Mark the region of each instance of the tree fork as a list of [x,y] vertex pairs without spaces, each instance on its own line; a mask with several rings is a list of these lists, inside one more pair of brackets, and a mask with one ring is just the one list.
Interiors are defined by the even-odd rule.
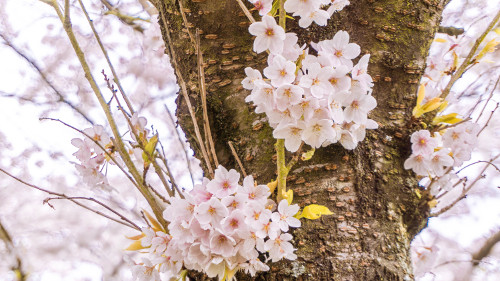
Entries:
[[[354,1],[341,12],[332,16],[327,27],[312,26],[309,30],[299,29],[296,22],[288,19],[285,25],[299,36],[299,43],[307,43],[332,38],[336,31],[345,30],[351,35],[350,41],[360,45],[362,52],[371,54],[368,70],[375,83],[373,94],[379,104],[370,117],[379,123],[379,129],[368,132],[368,137],[351,152],[338,145],[317,149],[312,160],[297,163],[288,175],[288,188],[295,191],[294,201],[302,206],[312,203],[327,205],[335,214],[315,221],[303,221],[303,226],[293,232],[298,257],[297,261],[284,261],[271,265],[271,270],[252,278],[243,274],[238,274],[238,280],[409,280],[413,279],[409,250],[411,240],[425,224],[428,214],[426,198],[419,199],[416,194],[417,180],[412,173],[404,170],[403,163],[410,153],[409,134],[419,126],[411,123],[411,110],[415,103],[418,84],[424,70],[429,48],[440,21],[443,7],[446,1],[400,0],[376,1],[375,0]],[[260,183],[264,184],[276,178],[276,165],[273,161],[274,150],[272,132],[263,115],[255,114],[251,105],[243,100],[249,93],[239,84],[245,75],[243,69],[248,66],[262,70],[266,63],[266,54],[255,54],[252,50],[253,39],[248,32],[249,21],[236,0],[155,0],[154,4],[160,12],[159,19],[167,50],[175,50],[177,67],[184,80],[199,123],[203,122],[196,50],[188,35],[197,28],[201,31],[200,44],[204,57],[208,112],[218,158],[224,167],[236,167],[227,141],[233,142],[246,170]],[[196,144],[194,129],[184,98],[179,94],[177,117],[191,144]],[[196,274],[196,280],[209,279]],[[179,1],[182,1],[183,11],[179,10]],[[196,156],[202,152],[195,146]],[[165,36],[168,29],[170,40]]]

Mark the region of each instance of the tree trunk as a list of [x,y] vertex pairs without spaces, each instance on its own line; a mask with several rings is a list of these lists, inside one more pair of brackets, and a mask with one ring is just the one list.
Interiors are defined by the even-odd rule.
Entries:
[[[379,104],[370,117],[379,123],[379,129],[369,131],[365,140],[350,152],[337,144],[316,150],[314,157],[309,161],[297,163],[289,174],[287,186],[295,191],[294,201],[302,206],[312,203],[327,205],[335,214],[313,221],[303,221],[303,226],[293,232],[298,257],[297,261],[285,261],[271,265],[271,270],[259,275],[256,280],[413,280],[409,249],[412,238],[425,225],[428,213],[426,201],[416,196],[417,180],[414,175],[403,168],[404,161],[410,154],[409,135],[419,128],[411,120],[411,110],[415,103],[417,86],[424,69],[429,47],[439,24],[445,0],[355,0],[342,11],[333,15],[327,27],[312,26],[309,30],[299,29],[296,21],[287,20],[287,27],[298,34],[300,43],[330,39],[339,30],[345,30],[351,35],[351,41],[360,45],[363,53],[370,53],[369,73],[375,80],[373,95]],[[252,106],[243,100],[250,92],[242,88],[241,82],[244,77],[244,67],[248,66],[262,70],[266,64],[267,53],[255,54],[252,50],[253,38],[248,32],[249,22],[235,0],[157,0],[155,4],[160,12],[159,18],[168,52],[175,67],[185,83],[200,126],[203,122],[195,40],[197,28],[201,31],[200,44],[204,58],[207,93],[207,106],[211,129],[219,162],[226,167],[238,168],[227,143],[232,141],[246,171],[252,174],[261,185],[275,178],[276,165],[273,159],[275,140],[263,114],[254,114]],[[179,94],[177,117],[197,155],[202,159],[184,97]],[[251,280],[250,276],[240,274],[237,280]]]

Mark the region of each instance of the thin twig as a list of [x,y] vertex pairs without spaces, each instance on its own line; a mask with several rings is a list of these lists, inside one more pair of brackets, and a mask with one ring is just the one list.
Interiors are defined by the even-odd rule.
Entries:
[[253,17],[249,10],[248,9],[245,5],[241,0],[236,0],[243,11],[244,13],[250,21],[251,23],[255,23],[256,21]]
[[485,104],[482,109],[477,119],[475,119],[479,121],[483,114],[489,102],[492,98],[495,91],[500,81],[500,76],[499,76],[495,84],[495,85],[489,95],[487,100],[486,100]]
[[460,173],[463,170],[467,168],[476,164],[483,163],[487,163],[494,167],[500,174],[500,168],[498,167],[490,161],[483,160],[479,160],[479,161],[474,162],[467,165],[463,167],[454,174],[456,174]]
[[243,166],[241,161],[236,152],[233,145],[232,141],[228,141],[228,144],[230,148],[232,153],[236,160],[242,172],[244,177],[247,177],[247,174]]
[[210,175],[213,178],[214,173],[208,157],[208,154],[206,149],[202,138],[200,132],[196,117],[188,95],[186,84],[183,78],[178,65],[177,60],[174,49],[172,45],[172,40],[168,26],[170,25],[164,14],[164,12],[160,11],[162,19],[164,23],[167,28],[165,28],[169,52],[171,56],[171,61],[173,64],[178,80],[181,90],[183,96],[185,101],[192,120],[197,142],[200,147],[200,149]]
[[215,167],[219,167],[219,162],[216,154],[213,140],[207,111],[206,90],[205,76],[203,62],[203,55],[201,50],[200,37],[200,33],[199,29],[196,29],[196,44],[198,52],[198,64],[199,80],[200,88],[202,103],[203,114],[204,124],[204,130],[207,136],[210,152],[211,150],[212,157],[214,161]]
[[[130,220],[102,202],[98,200],[91,197],[73,196],[64,196],[60,197],[54,197],[46,198],[43,203],[47,203],[52,200],[58,200],[62,199],[73,200],[84,200],[91,201],[101,206],[110,211],[116,215],[121,219],[125,221],[131,225],[136,229],[140,231],[140,227]],[[98,211],[100,215],[101,215],[112,220],[117,221],[117,220],[106,215]]]
[[474,44],[469,53],[463,62],[458,69],[453,75],[440,96],[444,101],[455,83],[463,74],[469,66],[473,63],[473,59],[476,52],[482,42],[488,33],[495,27],[497,22],[500,18],[500,11],[499,11],[483,33],[477,39]]
[[479,136],[488,125],[497,109],[499,108],[500,103],[497,102],[497,103],[494,109],[492,110],[490,115],[486,123],[485,124],[478,133],[477,136]]
[[447,206],[442,208],[437,212],[433,213],[431,213],[430,217],[436,217],[446,212],[456,205],[456,204],[467,196],[467,194],[478,181],[482,178],[483,178],[483,174],[492,162],[496,160],[496,159],[500,157],[500,153],[498,155],[491,159],[485,166],[481,171],[477,177],[471,182],[468,187],[464,188],[461,195],[455,200]]
[[135,30],[142,33],[144,32],[144,28],[136,23],[134,22],[137,20],[147,22],[151,22],[148,20],[123,14],[119,9],[115,7],[107,0],[101,0],[101,3],[110,11],[105,13],[105,15],[110,14],[115,16],[123,23],[130,26]]
[[196,50],[194,51],[198,51],[198,48],[195,43],[195,40],[191,32],[190,31],[189,26],[189,22],[188,24],[187,18],[185,14],[184,9],[182,2],[182,0],[177,0],[177,1],[179,4],[179,10],[185,26],[190,39],[193,44],[194,45],[195,45]]
[[176,134],[178,140],[181,146],[182,146],[190,176],[192,183],[193,187],[194,185],[194,178],[192,169],[187,150],[185,147],[180,135],[178,131],[174,120],[172,115],[170,111],[166,105],[164,105],[166,111],[170,121]]
[[[4,170],[5,169],[0,168],[0,171],[19,182],[25,185],[54,196],[60,197],[60,199],[66,199],[74,203],[79,206],[84,208],[97,214],[124,225],[135,229],[140,231],[140,228],[132,222],[122,215],[108,207],[106,208],[114,213],[127,223],[118,220],[91,208],[77,201],[71,197],[64,194],[48,190],[27,182],[11,174]],[[105,206],[105,204],[95,199],[91,198],[90,199],[86,199],[97,203],[103,206]],[[76,199],[82,199],[87,197],[78,198]],[[44,200],[44,204],[48,202]],[[53,207],[50,204],[48,205]]]
[[178,192],[180,197],[183,199],[185,198],[183,194],[176,183],[169,165],[168,166],[168,162],[165,156],[165,153],[164,148],[161,142],[159,140],[158,144],[159,142],[162,152],[162,154],[158,156],[163,162],[163,163],[167,170],[166,173],[169,177],[172,185],[174,189]]
[[94,26],[93,22],[90,18],[86,9],[82,1],[78,0],[79,3],[91,28],[93,33],[108,64],[108,65],[112,72],[113,76],[113,80],[116,84],[129,110],[132,115],[134,114],[134,110],[130,101],[124,91],[114,67],[110,59],[107,51],[103,44],[97,31]]

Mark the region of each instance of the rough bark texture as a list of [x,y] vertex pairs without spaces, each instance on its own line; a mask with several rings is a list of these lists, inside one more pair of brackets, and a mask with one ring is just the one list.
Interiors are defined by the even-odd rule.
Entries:
[[[291,27],[303,43],[331,38],[339,30],[347,30],[352,41],[360,45],[363,53],[371,53],[369,72],[375,81],[373,94],[379,104],[370,117],[379,123],[380,129],[367,132],[367,137],[354,151],[347,151],[337,144],[317,150],[312,160],[296,164],[289,175],[288,186],[296,192],[294,201],[302,205],[316,203],[328,206],[335,214],[315,221],[303,221],[303,227],[293,232],[298,257],[297,261],[286,261],[272,265],[271,271],[254,278],[240,274],[238,280],[413,280],[409,250],[410,240],[425,224],[428,212],[425,203],[416,196],[417,181],[411,173],[403,169],[403,162],[410,155],[409,135],[417,128],[411,122],[411,110],[415,103],[416,92],[430,44],[439,24],[444,1],[424,0],[358,0],[333,16],[327,27],[314,26],[308,30],[298,29],[295,21],[287,20],[287,27]],[[250,66],[261,70],[265,67],[267,54],[256,55],[252,50],[253,39],[248,32],[249,23],[235,0],[157,0],[155,4],[160,12],[160,21],[168,53],[172,55],[187,86],[201,127],[202,119],[195,46],[187,33],[188,29],[194,37],[196,27],[201,30],[201,49],[204,55],[209,117],[218,157],[223,166],[238,168],[226,142],[233,142],[247,172],[253,174],[259,183],[266,183],[275,177],[274,140],[264,115],[257,115],[243,99],[250,93],[241,87],[245,67]],[[195,140],[193,126],[183,98],[179,95],[177,116],[197,155],[201,155]],[[187,22],[183,20],[178,1],[182,1]],[[206,279],[197,274],[197,280]]]

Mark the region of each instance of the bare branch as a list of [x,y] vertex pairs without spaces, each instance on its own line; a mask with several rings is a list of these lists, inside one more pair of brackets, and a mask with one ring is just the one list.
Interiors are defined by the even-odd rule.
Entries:
[[216,154],[209,121],[208,116],[207,110],[206,91],[205,76],[203,62],[203,55],[201,51],[200,38],[200,33],[199,29],[196,29],[196,48],[198,51],[197,56],[198,54],[198,67],[200,88],[202,103],[203,114],[204,124],[204,130],[207,136],[208,140],[208,145],[210,150],[212,154],[212,157],[214,161],[215,167],[218,167],[219,165],[218,159]]
[[247,174],[242,164],[242,163],[235,150],[232,142],[230,141],[228,141],[228,145],[230,146],[231,151],[237,162],[242,172],[244,177],[248,176],[247,175]]
[[0,171],[19,182],[25,185],[51,195],[57,196],[58,197],[47,200],[44,200],[44,204],[53,199],[66,199],[74,203],[79,206],[84,208],[97,214],[124,225],[140,231],[140,228],[133,223],[122,215],[108,207],[105,207],[117,215],[123,220],[127,222],[127,223],[118,220],[91,208],[75,200],[78,199],[84,199],[92,201],[97,203],[101,205],[101,206],[105,206],[105,204],[97,200],[92,198],[80,197],[71,197],[64,194],[45,189],[33,184],[27,182],[9,173],[2,168],[0,168]]
[[193,187],[194,185],[194,180],[193,173],[191,165],[188,154],[180,135],[176,127],[176,125],[173,117],[172,114],[166,105],[164,105],[166,111],[170,121],[176,134],[178,140],[181,146],[182,146],[186,161],[192,183]]
[[[182,93],[192,120],[197,142],[200,147],[200,149],[210,175],[213,178],[214,173],[211,164],[209,160],[207,151],[202,138],[200,132],[196,117],[188,95],[187,90],[186,84],[183,78],[178,65],[177,60],[174,49],[172,45],[172,41],[169,29],[165,28],[168,45],[168,50],[170,54],[172,63],[176,73],[181,90],[180,92]],[[161,17],[163,21],[166,26],[170,25],[163,12],[161,12]]]
[[495,245],[499,242],[500,242],[500,231],[498,231],[488,239],[487,240],[481,248],[472,256],[473,260],[473,265],[476,266],[481,262],[481,260],[488,256]]

